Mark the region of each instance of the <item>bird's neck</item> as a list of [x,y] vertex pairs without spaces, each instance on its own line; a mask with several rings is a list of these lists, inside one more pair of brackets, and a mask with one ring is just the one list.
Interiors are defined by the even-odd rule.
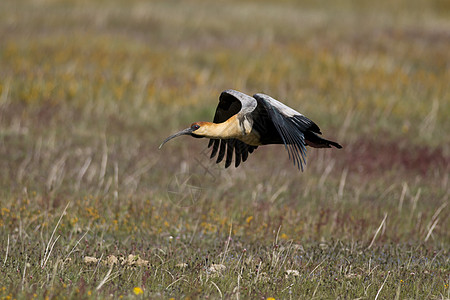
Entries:
[[243,134],[236,116],[234,116],[222,123],[199,122],[200,128],[194,132],[194,134],[203,136],[209,138],[219,138],[221,139],[236,138]]

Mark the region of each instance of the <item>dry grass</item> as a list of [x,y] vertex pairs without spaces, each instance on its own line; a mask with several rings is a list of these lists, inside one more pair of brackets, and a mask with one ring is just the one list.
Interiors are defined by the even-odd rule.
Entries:
[[[137,297],[166,298],[387,298],[449,298],[449,214],[450,110],[449,71],[450,25],[447,1],[340,2],[323,5],[319,2],[268,1],[224,2],[189,1],[105,2],[0,1],[0,188],[1,298],[132,298]],[[159,142],[170,133],[195,121],[211,120],[220,90],[234,88],[248,93],[265,92],[301,111],[318,123],[326,136],[344,145],[343,151],[309,150],[306,172],[298,173],[280,146],[261,147],[240,168],[226,170],[209,160],[205,141],[181,137],[158,152]]]

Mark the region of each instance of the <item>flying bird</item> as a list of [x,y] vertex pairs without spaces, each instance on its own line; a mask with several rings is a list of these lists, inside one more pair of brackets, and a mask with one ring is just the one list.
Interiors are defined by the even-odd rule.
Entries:
[[213,122],[194,122],[190,127],[172,135],[165,139],[159,147],[159,150],[169,140],[182,135],[190,135],[196,138],[210,138],[208,147],[212,147],[211,159],[217,155],[216,163],[220,163],[225,158],[225,169],[231,165],[234,153],[236,167],[247,160],[249,153],[253,152],[258,146],[270,144],[284,144],[290,158],[297,167],[303,171],[303,167],[306,162],[306,146],[317,148],[343,148],[337,143],[320,137],[321,131],[315,123],[300,113],[267,95],[261,93],[250,96],[235,90],[228,89],[221,93]]

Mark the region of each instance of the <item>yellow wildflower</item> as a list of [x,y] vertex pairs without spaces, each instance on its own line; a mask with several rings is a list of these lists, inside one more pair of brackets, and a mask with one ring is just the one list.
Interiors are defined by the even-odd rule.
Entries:
[[143,290],[139,287],[135,287],[133,290],[133,292],[137,295],[143,294]]

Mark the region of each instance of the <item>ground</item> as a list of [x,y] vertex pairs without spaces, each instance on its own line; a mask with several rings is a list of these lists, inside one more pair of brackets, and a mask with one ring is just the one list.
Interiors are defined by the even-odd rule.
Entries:
[[[450,271],[449,251],[450,97],[450,7],[448,1],[339,1],[327,3],[319,1],[78,1],[27,0],[0,2],[0,265],[0,297],[4,299],[115,298],[190,299],[201,298],[284,299],[310,298],[380,299],[448,299]],[[249,94],[264,92],[287,104],[317,122],[325,137],[343,144],[343,149],[309,149],[305,172],[297,170],[281,145],[259,147],[240,168],[225,168],[210,161],[206,140],[181,137],[158,149],[160,142],[167,136],[197,121],[211,121],[221,90],[233,88]]]

